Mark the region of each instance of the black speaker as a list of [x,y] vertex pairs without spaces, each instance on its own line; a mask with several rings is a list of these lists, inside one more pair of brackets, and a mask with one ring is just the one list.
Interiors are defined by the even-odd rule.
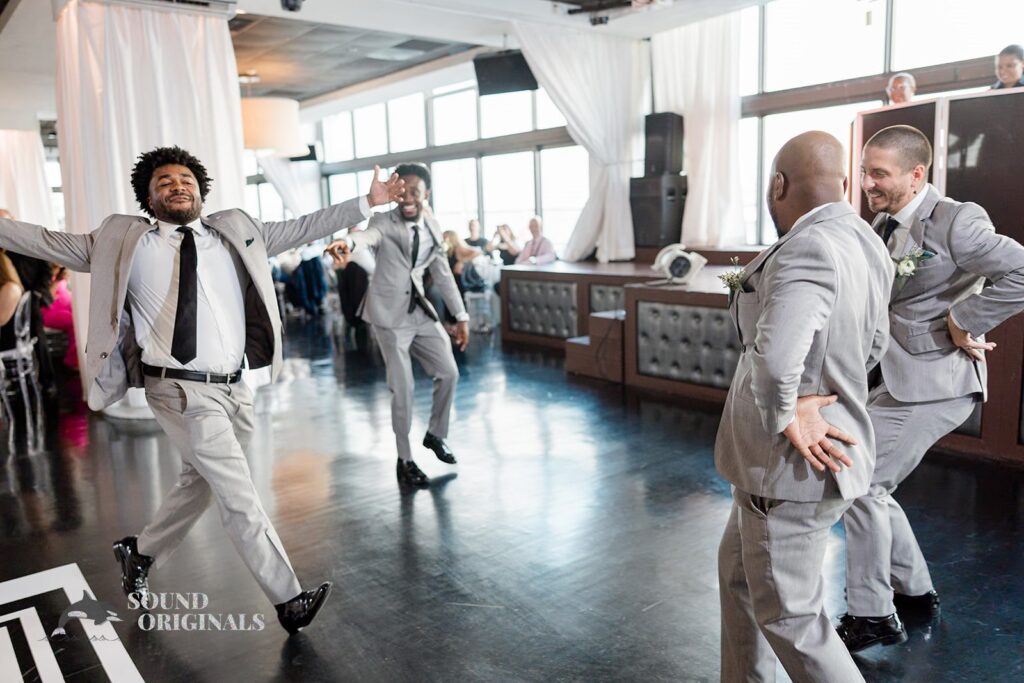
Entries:
[[660,248],[681,241],[681,227],[687,190],[687,177],[680,175],[663,174],[655,177],[632,178],[630,182],[630,192],[631,210],[634,227],[635,246]]
[[679,174],[683,167],[683,149],[684,121],[682,116],[674,113],[656,113],[645,116],[646,151],[645,156],[645,176],[658,176],[664,174]]

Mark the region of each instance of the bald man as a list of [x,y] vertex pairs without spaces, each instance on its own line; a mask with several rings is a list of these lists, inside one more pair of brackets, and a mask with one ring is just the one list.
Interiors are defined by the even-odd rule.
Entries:
[[730,305],[743,349],[723,412],[715,448],[716,467],[733,486],[733,506],[719,549],[722,681],[773,681],[777,657],[793,680],[838,683],[864,680],[824,611],[822,569],[829,532],[853,500],[867,491],[874,463],[873,430],[867,411],[868,371],[877,364],[888,344],[888,296],[895,269],[883,245],[844,198],[847,182],[842,144],[825,132],[806,132],[786,143],[774,159],[766,202],[780,238],[744,268]]

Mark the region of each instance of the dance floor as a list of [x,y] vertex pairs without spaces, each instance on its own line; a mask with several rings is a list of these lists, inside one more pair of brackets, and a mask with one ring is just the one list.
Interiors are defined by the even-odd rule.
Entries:
[[[313,322],[289,325],[285,381],[258,396],[258,427],[250,457],[254,479],[303,585],[333,580],[336,591],[316,622],[299,636],[286,639],[269,604],[228,540],[213,509],[202,518],[177,554],[151,576],[151,590],[191,602],[156,606],[147,618],[123,599],[110,542],[138,531],[175,481],[180,459],[154,424],[118,424],[79,412],[51,418],[46,452],[11,457],[0,471],[0,681],[14,662],[26,680],[43,680],[48,649],[68,681],[104,681],[125,653],[145,680],[202,683],[284,681],[717,681],[719,636],[716,551],[730,503],[728,487],[715,474],[711,455],[718,418],[666,400],[624,393],[623,387],[565,377],[559,353],[502,350],[496,339],[477,336],[464,358],[450,441],[461,464],[447,467],[417,447],[417,461],[434,480],[431,489],[404,493],[396,486],[388,394],[381,362],[372,354],[340,348],[340,340]],[[869,681],[1024,681],[1024,471],[931,455],[898,493],[930,559],[943,602],[942,622],[914,630],[906,645],[868,650],[857,660]],[[68,637],[39,642],[33,619],[47,635],[84,585],[122,619],[112,625],[120,641],[91,642],[79,621],[68,622]],[[843,610],[844,553],[841,528],[834,531],[827,558],[827,607],[835,619]],[[419,377],[414,435],[422,436],[430,398],[430,383]]]

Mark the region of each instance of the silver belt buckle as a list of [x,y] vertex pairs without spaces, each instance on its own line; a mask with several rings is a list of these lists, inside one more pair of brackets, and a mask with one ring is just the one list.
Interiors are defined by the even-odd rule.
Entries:
[[206,384],[210,384],[211,382],[211,375],[213,374],[208,372],[204,374],[206,374],[206,378],[205,382]]
[[161,367],[160,378],[162,379],[166,379],[166,373],[167,369],[165,365]]

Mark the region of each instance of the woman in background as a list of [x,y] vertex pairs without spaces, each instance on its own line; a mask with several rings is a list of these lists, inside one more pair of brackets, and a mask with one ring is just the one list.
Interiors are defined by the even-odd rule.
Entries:
[[24,288],[16,270],[11,260],[7,255],[5,250],[0,249],[0,350],[8,350],[15,347],[16,341],[14,326],[14,316],[20,300],[24,292]]

